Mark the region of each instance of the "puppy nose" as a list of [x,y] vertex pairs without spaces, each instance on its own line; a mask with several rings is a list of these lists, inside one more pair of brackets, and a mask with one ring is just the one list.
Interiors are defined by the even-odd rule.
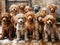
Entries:
[[53,22],[49,22],[50,26],[52,23]]
[[14,8],[14,10],[15,10],[15,9]]
[[22,22],[21,20],[20,22]]

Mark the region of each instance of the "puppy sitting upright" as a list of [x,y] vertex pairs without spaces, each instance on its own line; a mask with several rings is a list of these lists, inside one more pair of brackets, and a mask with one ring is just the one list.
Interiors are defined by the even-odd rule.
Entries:
[[24,14],[20,13],[21,14],[17,14],[15,17],[15,22],[16,24],[15,23],[16,32],[17,40],[25,39],[25,18]]
[[7,37],[11,40],[13,39],[14,33],[14,29],[12,28],[14,28],[11,22],[11,16],[6,12],[7,13],[3,13],[2,16],[2,38],[3,40],[6,36]]
[[55,42],[55,38],[59,37],[58,36],[58,31],[55,24],[56,22],[56,18],[52,15],[48,15],[43,19],[44,21],[44,25],[45,23],[44,28],[44,41],[47,42],[51,40],[53,42]]
[[36,16],[36,20],[37,20],[36,24],[36,28],[38,32],[39,38],[39,39],[43,39],[43,35],[44,25],[43,18],[47,15],[43,15],[43,13],[37,13]]
[[35,31],[36,31],[35,28],[35,20],[34,22],[35,17],[34,13],[31,11],[30,11],[26,13],[26,24],[25,22],[26,26],[27,34],[29,39],[35,39],[36,38]]

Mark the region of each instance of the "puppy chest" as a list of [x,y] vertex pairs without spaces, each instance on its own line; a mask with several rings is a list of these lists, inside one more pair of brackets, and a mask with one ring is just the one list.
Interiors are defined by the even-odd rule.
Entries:
[[28,30],[33,31],[31,30],[35,30],[35,26],[33,25],[28,25],[27,28],[28,26]]
[[16,29],[19,30],[24,30],[24,28],[25,30],[24,25],[21,25],[17,24]]

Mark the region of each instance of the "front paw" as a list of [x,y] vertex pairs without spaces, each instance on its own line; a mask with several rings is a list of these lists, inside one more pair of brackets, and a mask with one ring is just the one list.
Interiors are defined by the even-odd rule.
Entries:
[[48,42],[48,39],[44,39],[44,42]]
[[55,39],[51,39],[52,42],[55,42]]
[[15,39],[18,41],[21,39],[19,38]]

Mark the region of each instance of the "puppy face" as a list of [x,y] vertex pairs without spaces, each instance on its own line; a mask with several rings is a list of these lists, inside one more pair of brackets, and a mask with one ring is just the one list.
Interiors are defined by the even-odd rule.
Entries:
[[17,5],[13,4],[12,4],[9,9],[10,13],[17,13],[19,8]]
[[11,18],[11,16],[6,12],[7,13],[3,13],[2,16],[2,21],[5,22],[9,22]]
[[47,15],[44,19],[44,23],[50,25],[51,26],[56,22],[56,18],[55,17],[51,15]]
[[57,8],[57,6],[53,4],[50,4],[48,7],[49,11],[50,10],[53,14]]
[[26,21],[25,20],[24,14],[17,14],[15,17],[15,21],[16,19],[17,23],[22,24]]
[[28,11],[32,11],[32,8],[30,6],[26,6],[24,9],[27,14]]
[[29,21],[33,21],[34,17],[34,13],[31,11],[30,11],[26,13],[26,19]]
[[35,17],[36,17],[37,21],[39,22],[43,22],[43,19],[46,15],[44,13],[38,12]]
[[53,22],[52,19],[48,19],[47,22],[48,25],[52,26]]
[[24,9],[25,8],[25,4],[23,3],[21,3],[18,5],[20,9]]

